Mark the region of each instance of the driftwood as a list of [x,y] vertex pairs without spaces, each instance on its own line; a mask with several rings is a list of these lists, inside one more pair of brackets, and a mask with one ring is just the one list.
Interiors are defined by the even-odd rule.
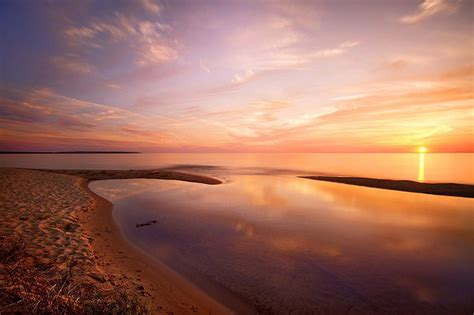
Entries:
[[138,223],[136,224],[136,228],[139,228],[144,226],[148,226],[156,224],[160,223],[159,222],[159,220],[155,218],[155,219],[148,221],[145,223]]

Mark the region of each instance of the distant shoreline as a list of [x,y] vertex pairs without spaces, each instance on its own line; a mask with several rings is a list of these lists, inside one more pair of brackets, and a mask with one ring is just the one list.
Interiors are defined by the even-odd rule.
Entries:
[[59,152],[51,151],[46,152],[36,151],[0,151],[0,154],[141,154],[141,152],[129,151],[57,151]]
[[407,180],[400,180],[378,179],[374,178],[352,177],[324,176],[298,176],[301,178],[323,181],[333,182],[351,185],[361,186],[373,188],[383,189],[426,194],[459,197],[474,198],[474,185],[453,183],[424,183]]

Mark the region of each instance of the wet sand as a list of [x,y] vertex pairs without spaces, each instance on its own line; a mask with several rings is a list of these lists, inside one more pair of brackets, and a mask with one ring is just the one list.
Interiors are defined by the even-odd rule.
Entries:
[[[112,204],[89,190],[88,183],[93,180],[127,178],[152,178],[180,180],[210,184],[217,184],[221,182],[213,178],[176,172],[155,170],[147,171],[99,171],[53,170],[0,169],[0,209],[3,223],[0,227],[0,237],[15,237],[23,240],[26,245],[26,250],[36,264],[53,265],[60,269],[70,268],[73,261],[72,276],[80,281],[95,285],[97,289],[105,292],[112,291],[118,287],[125,287],[133,294],[139,295],[141,299],[150,305],[150,310],[155,313],[194,314],[222,314],[231,313],[229,309],[211,298],[174,272],[150,258],[125,240],[112,218]],[[232,305],[238,309],[246,306]]]
[[384,189],[401,191],[437,195],[460,197],[474,198],[474,185],[451,183],[424,183],[406,180],[396,180],[380,179],[357,177],[318,176],[300,176],[300,178],[340,183],[367,187]]

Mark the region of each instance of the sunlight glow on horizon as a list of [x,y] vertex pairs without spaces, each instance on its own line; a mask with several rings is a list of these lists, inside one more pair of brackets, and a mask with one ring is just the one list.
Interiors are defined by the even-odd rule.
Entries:
[[421,147],[418,147],[418,152],[421,153],[427,153],[428,150],[427,147],[423,146],[419,146]]

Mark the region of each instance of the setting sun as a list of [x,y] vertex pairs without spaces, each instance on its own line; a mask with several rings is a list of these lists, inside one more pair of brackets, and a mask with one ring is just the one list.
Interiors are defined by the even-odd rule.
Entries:
[[421,153],[425,153],[429,150],[424,146],[422,146],[418,148],[418,152]]

